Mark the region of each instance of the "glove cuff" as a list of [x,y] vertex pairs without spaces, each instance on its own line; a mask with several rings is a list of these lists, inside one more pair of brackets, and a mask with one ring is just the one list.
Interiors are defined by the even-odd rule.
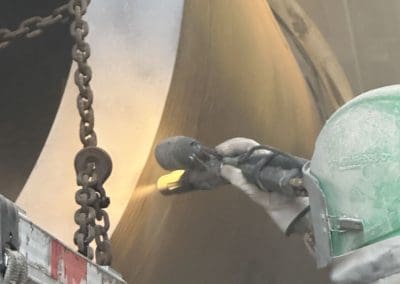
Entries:
[[281,230],[283,232],[287,235],[289,235],[295,232],[296,224],[306,215],[309,210],[309,204],[308,197],[297,197],[282,205],[277,207],[275,205],[273,209],[267,209],[267,212],[273,220],[278,226]]

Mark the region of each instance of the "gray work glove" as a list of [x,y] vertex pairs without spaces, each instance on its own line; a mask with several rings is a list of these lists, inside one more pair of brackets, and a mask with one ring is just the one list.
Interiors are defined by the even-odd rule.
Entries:
[[[278,192],[270,192],[262,191],[254,184],[248,182],[240,169],[230,165],[223,165],[221,169],[221,176],[233,185],[241,190],[255,202],[264,208],[264,209],[283,232],[287,233],[290,226],[296,219],[308,206],[308,197],[290,197]],[[254,147],[260,145],[256,141],[246,138],[241,138],[240,137],[230,139],[220,144],[215,148],[218,153],[223,156],[234,157],[245,153]],[[256,150],[261,152],[270,152],[267,150]]]

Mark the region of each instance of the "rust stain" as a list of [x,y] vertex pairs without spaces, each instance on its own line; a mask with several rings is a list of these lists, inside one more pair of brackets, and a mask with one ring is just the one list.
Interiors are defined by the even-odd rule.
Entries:
[[293,25],[293,29],[298,36],[303,37],[308,33],[308,27],[306,23],[302,17],[292,9],[289,9],[288,12],[290,16],[293,20],[292,25]]

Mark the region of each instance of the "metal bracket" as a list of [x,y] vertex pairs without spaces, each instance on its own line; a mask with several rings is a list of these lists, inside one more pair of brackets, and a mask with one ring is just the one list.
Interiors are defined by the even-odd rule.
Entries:
[[325,197],[319,186],[319,182],[312,176],[310,168],[310,162],[308,162],[303,166],[304,181],[304,185],[308,192],[309,196],[310,207],[311,217],[313,227],[313,231],[315,239],[315,255],[317,263],[317,267],[320,268],[325,267],[332,262],[331,249],[331,231],[329,227],[329,220],[326,203]]
[[363,231],[364,227],[363,222],[361,219],[342,216],[340,217],[332,216],[328,216],[329,222],[330,230],[343,233],[351,231]]
[[5,249],[9,248],[13,250],[19,250],[20,243],[19,234],[19,211],[17,206],[12,202],[0,194],[0,248],[1,252],[0,263],[0,270],[4,271],[6,267],[5,258],[4,260]]

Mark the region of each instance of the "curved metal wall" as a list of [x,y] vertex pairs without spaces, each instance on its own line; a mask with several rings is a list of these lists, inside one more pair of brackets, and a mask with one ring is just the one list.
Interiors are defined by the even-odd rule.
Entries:
[[[155,191],[154,182],[162,172],[151,155],[151,148],[163,137],[178,134],[192,135],[210,146],[232,136],[247,136],[294,153],[307,156],[312,152],[314,140],[322,123],[313,98],[308,92],[302,76],[288,45],[264,0],[243,1],[239,0],[186,0],[184,9],[182,0],[128,0],[117,5],[109,0],[92,1],[88,16],[91,27],[89,39],[93,52],[90,62],[94,70],[96,128],[101,146],[107,149],[114,158],[114,173],[106,185],[112,200],[110,212],[114,226],[121,220],[113,236],[116,268],[132,283],[327,283],[325,271],[318,271],[299,239],[284,239],[262,210],[233,188],[225,187],[215,191],[163,198]],[[0,140],[0,161],[2,193],[16,199],[45,142],[45,146],[18,200],[18,204],[25,209],[33,220],[70,244],[75,227],[73,223],[75,179],[72,163],[75,152],[80,148],[78,136],[78,116],[75,106],[76,89],[70,79],[49,136],[46,140],[60,101],[70,65],[70,43],[67,26],[60,26],[37,39],[19,43],[5,51],[0,51],[1,93],[7,103],[1,104],[0,125],[3,135]],[[372,39],[360,31],[355,36],[356,46],[363,46],[365,41],[370,48],[358,53],[361,66],[381,65],[392,53],[380,53],[378,46],[369,44]],[[1,10],[0,24],[6,26],[15,24],[32,13],[45,14],[53,8],[54,2],[42,0],[43,9],[27,10],[16,18],[4,16],[22,11],[26,1],[16,0],[11,6]],[[357,16],[354,20],[361,30],[362,21],[374,25],[356,13],[356,1],[347,1]],[[365,68],[365,81],[369,82],[374,70]],[[374,76],[374,84],[387,82],[386,77]],[[323,29],[331,44],[335,38]],[[365,52],[373,54],[369,64]],[[388,38],[392,31],[386,28]],[[377,37],[379,27],[375,26]]]
[[[312,151],[313,143],[321,124],[318,113],[290,49],[264,0],[242,1],[221,0],[217,1],[186,0],[176,64],[166,104],[159,129],[154,143],[167,136],[179,134],[194,136],[208,145],[213,145],[230,137],[239,136],[251,137],[294,153],[308,156]],[[324,271],[316,271],[314,262],[298,238],[285,239],[263,211],[234,188],[226,187],[211,191],[168,197],[162,196],[153,188],[157,177],[163,173],[152,156],[150,156],[124,214],[112,238],[114,249],[118,253],[115,259],[115,268],[123,273],[129,283],[319,283],[327,283]]]
[[[163,2],[155,0],[134,0],[124,1],[118,5],[106,0],[92,1],[86,18],[90,23],[90,30],[88,40],[91,45],[91,56],[88,61],[93,70],[93,78],[91,84],[94,94],[95,129],[98,135],[99,145],[108,151],[113,158],[113,172],[106,185],[111,201],[109,209],[112,231],[123,213],[149,153],[160,119],[168,91],[175,62],[182,16],[183,0],[171,0]],[[77,189],[73,161],[75,154],[81,147],[78,134],[79,116],[76,107],[77,90],[71,73],[58,112],[44,148],[23,190],[17,200],[17,204],[26,210],[32,220],[68,244],[73,245],[72,237],[76,227],[73,221],[74,211],[78,208],[73,199]]]

